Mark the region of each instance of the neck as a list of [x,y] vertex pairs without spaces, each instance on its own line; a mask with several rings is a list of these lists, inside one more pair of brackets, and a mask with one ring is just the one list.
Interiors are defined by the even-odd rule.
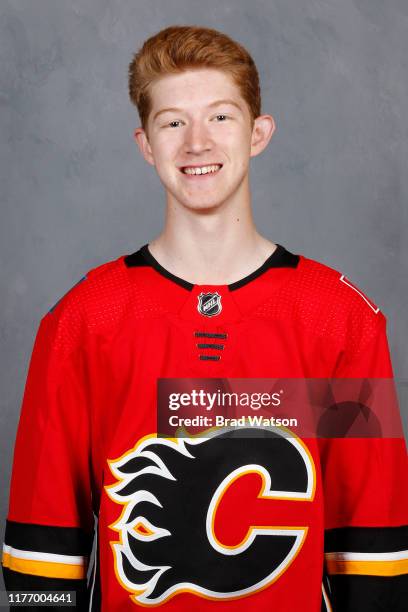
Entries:
[[276,245],[259,234],[253,220],[249,192],[248,197],[224,203],[213,209],[199,210],[189,209],[168,196],[167,201],[165,223],[163,230],[156,238],[149,243],[149,249],[154,257],[167,269],[174,274],[194,284],[229,284],[239,280],[261,266],[274,250]]

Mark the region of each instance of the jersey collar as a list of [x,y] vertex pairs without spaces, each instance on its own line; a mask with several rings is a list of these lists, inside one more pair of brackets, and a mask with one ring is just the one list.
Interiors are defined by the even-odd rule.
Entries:
[[[261,266],[251,273],[239,280],[227,285],[221,285],[232,291],[236,290],[246,285],[260,276],[270,268],[296,268],[299,261],[299,256],[290,252],[281,245],[277,243],[277,247]],[[124,260],[126,267],[151,267],[166,278],[191,292],[196,285],[175,275],[162,266],[155,258],[150,251],[146,243],[139,250],[132,254],[125,256]],[[217,285],[211,285],[211,287],[217,288]]]

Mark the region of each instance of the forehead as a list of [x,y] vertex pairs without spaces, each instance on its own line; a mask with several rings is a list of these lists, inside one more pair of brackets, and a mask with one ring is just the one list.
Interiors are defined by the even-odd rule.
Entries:
[[204,107],[219,99],[232,99],[243,106],[245,105],[238,87],[235,83],[231,75],[221,70],[204,68],[200,69],[191,69],[177,74],[164,76],[156,80],[150,87],[150,93],[152,105],[152,111],[159,110],[160,107],[182,107],[187,109],[192,106],[197,107]]

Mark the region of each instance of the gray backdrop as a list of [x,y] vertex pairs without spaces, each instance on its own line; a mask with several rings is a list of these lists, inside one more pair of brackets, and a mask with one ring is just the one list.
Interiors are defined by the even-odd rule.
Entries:
[[[160,231],[164,206],[163,191],[152,169],[139,156],[132,135],[139,118],[127,95],[127,67],[132,55],[146,37],[171,24],[199,24],[221,29],[247,46],[258,65],[263,86],[263,111],[272,113],[278,126],[268,150],[252,163],[252,185],[256,223],[268,238],[341,270],[375,300],[388,317],[389,337],[396,378],[407,379],[407,275],[408,115],[407,111],[408,5],[407,0],[311,0],[302,3],[297,0],[199,0],[2,0],[0,9],[1,213],[1,414],[1,480],[0,521],[6,516],[13,444],[30,353],[39,319],[89,268],[137,249]],[[407,386],[400,386],[403,417],[408,432]]]

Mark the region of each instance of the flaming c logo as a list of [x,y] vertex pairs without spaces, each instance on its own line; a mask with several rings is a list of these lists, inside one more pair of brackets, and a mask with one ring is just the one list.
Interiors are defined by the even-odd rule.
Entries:
[[247,596],[267,587],[286,571],[299,552],[307,536],[307,526],[287,526],[282,516],[287,516],[278,508],[282,501],[307,503],[313,500],[315,489],[315,471],[313,461],[305,445],[297,438],[284,436],[278,429],[255,431],[252,427],[245,438],[227,429],[217,430],[213,436],[188,439],[164,439],[148,436],[140,440],[134,448],[109,464],[117,483],[106,487],[107,493],[114,502],[123,505],[123,512],[111,528],[119,534],[119,541],[111,542],[117,578],[136,603],[146,606],[158,606],[179,593],[188,592],[207,599],[226,600]]

